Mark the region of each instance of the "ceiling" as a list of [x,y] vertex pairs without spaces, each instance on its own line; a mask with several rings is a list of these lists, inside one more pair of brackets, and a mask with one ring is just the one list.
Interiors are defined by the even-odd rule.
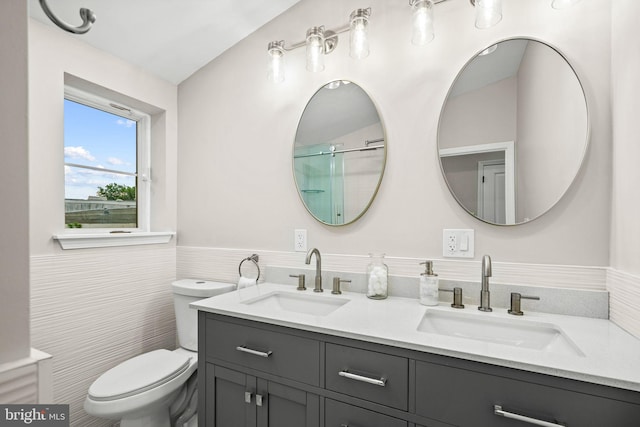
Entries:
[[[110,53],[142,68],[174,84],[180,83],[200,68],[232,46],[301,0],[104,0],[47,0],[48,6],[57,17],[72,26],[77,26],[83,23],[78,13],[81,7],[92,9],[96,16],[96,20],[89,32],[83,35],[65,34],[84,41],[97,48]],[[59,30],[45,15],[38,0],[29,0],[30,16]]]
[[512,39],[497,44],[497,49],[490,54],[474,56],[464,68],[458,76],[451,90],[450,96],[456,96],[488,86],[504,79],[516,76],[519,70],[529,40],[525,39]]

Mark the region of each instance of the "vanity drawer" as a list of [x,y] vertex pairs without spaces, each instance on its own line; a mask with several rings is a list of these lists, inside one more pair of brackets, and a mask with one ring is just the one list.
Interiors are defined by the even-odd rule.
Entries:
[[[416,361],[416,414],[456,425],[462,427],[517,427],[527,425],[549,425],[547,424],[535,424],[534,419],[569,427],[637,427],[640,423],[640,405],[593,394],[595,389],[592,384],[585,392],[565,389],[502,376],[455,367]],[[530,419],[528,423],[511,418],[512,414],[524,416]],[[494,414],[496,405],[508,413],[506,417]],[[588,384],[573,381],[571,387],[586,387]],[[607,393],[609,388],[601,386],[602,392]]]
[[324,427],[363,426],[372,427],[407,427],[407,422],[402,420],[378,413],[350,405],[330,399],[325,399],[325,423]]
[[406,411],[408,402],[408,359],[401,357],[345,346],[326,343],[326,357],[325,384],[327,389]]
[[226,322],[215,319],[207,319],[206,353],[207,357],[211,357],[286,378],[316,386],[320,385],[320,343],[315,340],[247,325]]

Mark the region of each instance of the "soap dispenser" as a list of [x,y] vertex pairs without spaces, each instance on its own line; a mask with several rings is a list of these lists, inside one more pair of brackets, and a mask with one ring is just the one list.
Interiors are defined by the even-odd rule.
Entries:
[[421,265],[425,265],[425,272],[421,273],[420,278],[420,287],[419,291],[421,304],[429,306],[435,306],[439,304],[439,299],[438,288],[439,290],[438,276],[433,271],[433,261],[427,261],[419,264]]

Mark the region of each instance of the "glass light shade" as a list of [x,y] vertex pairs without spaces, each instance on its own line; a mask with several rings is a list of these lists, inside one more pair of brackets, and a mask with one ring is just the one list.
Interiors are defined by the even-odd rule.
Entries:
[[557,9],[563,9],[571,6],[581,0],[553,0],[552,3],[552,8]]
[[370,15],[370,9],[359,9],[351,13],[350,20],[350,56],[357,59],[361,59],[367,57],[369,53],[368,26],[368,19]]
[[413,10],[412,15],[412,43],[415,45],[423,45],[429,43],[434,37],[433,14],[433,1],[429,0],[414,0],[411,4]]
[[477,55],[479,56],[483,56],[488,55],[496,51],[498,46],[498,44],[495,44],[482,51]]
[[306,70],[313,72],[319,72],[324,70],[324,45],[325,41],[324,36],[324,27],[312,27],[307,31],[306,44]]
[[497,24],[502,18],[502,4],[501,0],[475,0],[475,10],[476,14],[475,26],[480,29],[487,29]]
[[281,83],[285,81],[284,47],[284,41],[274,42],[269,43],[268,50],[269,55],[268,70],[268,79],[273,82],[277,83]]

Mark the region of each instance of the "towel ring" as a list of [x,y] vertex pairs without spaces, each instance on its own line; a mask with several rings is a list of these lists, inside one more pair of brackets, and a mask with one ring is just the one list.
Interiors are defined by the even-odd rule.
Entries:
[[256,254],[252,254],[252,255],[248,257],[243,259],[240,263],[238,267],[239,276],[242,277],[242,273],[241,270],[242,264],[246,261],[252,261],[255,266],[256,266],[258,273],[257,277],[256,278],[256,283],[257,283],[260,277],[260,268],[258,264],[259,258],[260,257]]

